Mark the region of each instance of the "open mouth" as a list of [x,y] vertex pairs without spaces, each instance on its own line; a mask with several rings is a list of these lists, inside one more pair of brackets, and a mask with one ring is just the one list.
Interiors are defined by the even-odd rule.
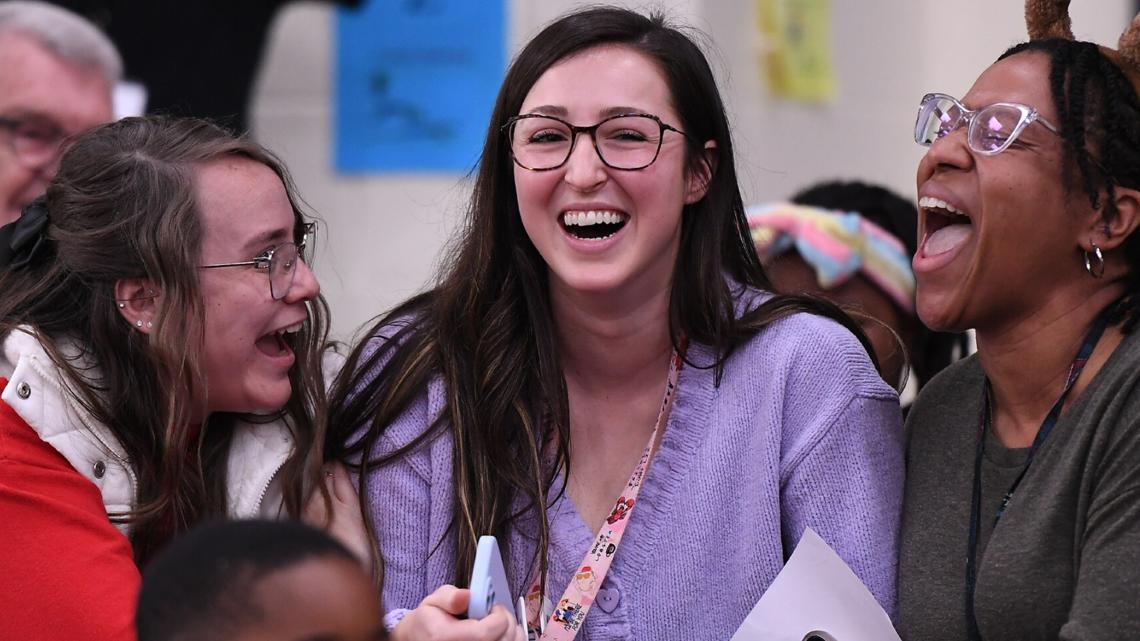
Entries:
[[943,200],[932,197],[921,197],[919,201],[919,206],[924,216],[924,226],[925,234],[922,245],[922,252],[928,256],[934,256],[951,251],[966,242],[972,232],[972,221],[968,214]]
[[303,321],[295,324],[269,333],[260,337],[256,342],[257,349],[268,356],[275,357],[285,356],[293,352],[292,344],[296,333],[300,331],[303,326]]
[[587,240],[602,240],[610,237],[617,233],[629,221],[629,216],[623,212],[591,210],[587,211],[568,211],[563,213],[560,218],[560,223],[565,231],[576,238]]

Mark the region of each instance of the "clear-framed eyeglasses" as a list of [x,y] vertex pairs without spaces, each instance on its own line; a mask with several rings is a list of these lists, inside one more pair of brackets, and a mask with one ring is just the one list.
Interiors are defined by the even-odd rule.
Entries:
[[1036,121],[1059,137],[1060,130],[1043,118],[1035,108],[1019,103],[999,102],[971,111],[955,98],[945,94],[932,93],[924,96],[920,104],[914,132],[915,141],[921,145],[928,146],[938,139],[950,134],[963,125],[967,126],[967,144],[974,152],[985,155],[995,155],[1005,151],[1030,124]]
[[0,117],[0,127],[4,132],[7,144],[19,164],[28,169],[34,169],[48,165],[56,161],[68,136],[66,131],[46,118],[39,117],[17,118]]
[[268,249],[261,254],[247,261],[201,265],[200,268],[207,269],[233,267],[251,267],[266,271],[269,279],[270,289],[273,300],[281,300],[287,296],[293,284],[298,260],[308,262],[306,249],[316,231],[316,222],[309,222],[302,226],[300,235],[296,242],[287,242]]
[[540,171],[557,169],[566,163],[573,151],[579,134],[588,134],[599,157],[606,166],[620,170],[639,170],[649,166],[657,159],[666,131],[672,131],[687,137],[684,132],[664,122],[655,115],[640,113],[627,113],[611,116],[591,126],[575,126],[557,117],[539,114],[525,114],[512,117],[501,129],[509,138],[512,157],[515,163],[526,169]]

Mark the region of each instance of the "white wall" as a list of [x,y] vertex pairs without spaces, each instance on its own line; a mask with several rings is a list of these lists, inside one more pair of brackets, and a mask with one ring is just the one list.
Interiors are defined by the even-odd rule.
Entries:
[[[911,129],[918,99],[929,90],[963,95],[975,77],[1007,47],[1025,38],[1021,0],[831,0],[838,99],[826,105],[806,105],[775,100],[767,94],[759,74],[755,3],[749,0],[675,0],[667,2],[617,2],[633,8],[662,7],[671,15],[708,33],[718,49],[711,53],[733,121],[739,173],[747,202],[780,198],[809,183],[830,178],[859,178],[883,183],[911,196],[914,170],[922,150],[912,142]],[[344,339],[369,318],[419,290],[432,278],[439,255],[462,215],[469,185],[464,177],[342,177],[331,171],[332,10],[325,5],[294,3],[278,16],[253,104],[253,127],[258,138],[285,158],[305,199],[327,223],[315,266],[333,311],[335,333]],[[1077,36],[1112,45],[1131,16],[1132,0],[1090,0],[1072,4],[1073,23]],[[514,51],[548,21],[580,3],[567,0],[513,0],[509,31]]]

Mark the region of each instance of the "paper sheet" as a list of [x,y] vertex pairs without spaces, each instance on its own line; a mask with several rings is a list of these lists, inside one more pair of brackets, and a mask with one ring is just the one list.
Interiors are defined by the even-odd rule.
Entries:
[[819,535],[808,527],[785,566],[733,636],[731,641],[802,641],[813,632],[822,632],[820,637],[828,641],[901,641],[886,613],[856,575]]

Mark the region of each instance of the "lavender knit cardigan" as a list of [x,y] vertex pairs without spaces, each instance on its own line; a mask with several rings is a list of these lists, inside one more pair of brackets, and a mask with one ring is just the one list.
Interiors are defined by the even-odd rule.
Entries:
[[[903,478],[901,414],[895,392],[880,379],[859,342],[836,322],[802,313],[778,321],[738,348],[727,361],[722,382],[715,387],[713,370],[687,366],[681,372],[673,411],[621,546],[578,638],[584,640],[729,639],[782,567],[806,526],[818,532],[854,570],[893,618],[895,609],[897,546]],[[376,529],[384,559],[383,601],[386,610],[411,609],[438,586],[455,580],[451,436],[445,433],[394,463],[371,472],[365,508]],[[569,497],[565,495],[549,509],[552,532],[548,592],[556,603],[595,535],[580,520]],[[422,433],[445,404],[445,390],[438,379],[387,431],[378,448],[388,452]],[[526,591],[536,549],[536,517],[532,514],[513,529],[506,564],[515,597]],[[697,363],[711,363],[713,354],[707,346],[693,344],[688,357]]]

